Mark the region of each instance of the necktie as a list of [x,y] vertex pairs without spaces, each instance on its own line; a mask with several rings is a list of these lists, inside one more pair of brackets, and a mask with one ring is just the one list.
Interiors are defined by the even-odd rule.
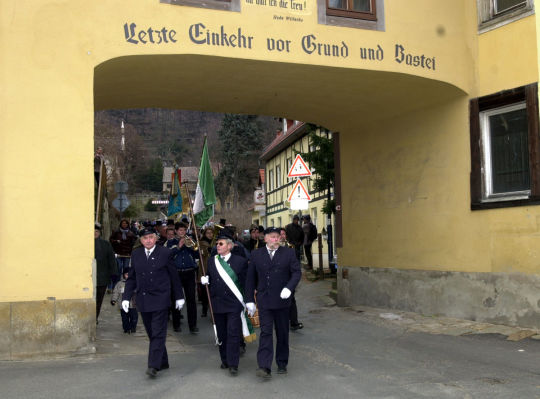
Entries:
[[148,250],[147,249],[146,254],[147,260],[150,256],[150,251]]
[[270,258],[272,261],[275,251],[276,250],[270,250],[269,253]]

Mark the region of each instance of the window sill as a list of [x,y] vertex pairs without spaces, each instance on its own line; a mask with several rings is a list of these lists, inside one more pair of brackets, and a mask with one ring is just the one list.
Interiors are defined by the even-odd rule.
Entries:
[[482,34],[498,28],[521,19],[535,14],[534,8],[530,7],[525,7],[527,8],[520,9],[513,12],[495,17],[484,22],[479,23],[478,30],[478,34]]
[[500,199],[496,199],[484,200],[479,203],[471,203],[471,210],[481,210],[494,209],[515,207],[524,206],[531,206],[540,205],[540,198],[536,198],[530,197],[531,198],[511,199],[509,198],[504,200]]

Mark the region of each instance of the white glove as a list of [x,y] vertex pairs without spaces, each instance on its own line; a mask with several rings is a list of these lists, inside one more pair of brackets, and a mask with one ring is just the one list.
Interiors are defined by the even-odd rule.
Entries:
[[201,276],[201,279],[200,280],[202,285],[209,285],[209,277],[207,276]]
[[128,313],[129,311],[129,301],[125,300],[124,299],[121,303],[121,306],[125,313]]
[[178,310],[181,310],[184,304],[185,304],[185,300],[183,299],[178,299],[180,300],[176,300],[175,304],[175,308]]
[[287,299],[291,296],[291,292],[287,287],[283,288],[280,294],[280,297],[283,299]]
[[256,310],[256,305],[254,303],[250,302],[245,304],[247,305],[246,306],[248,313],[249,316],[253,316],[255,314]]

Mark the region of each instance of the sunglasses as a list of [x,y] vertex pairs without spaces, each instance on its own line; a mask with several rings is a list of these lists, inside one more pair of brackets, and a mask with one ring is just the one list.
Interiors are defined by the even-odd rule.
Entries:
[[225,242],[219,242],[218,241],[217,246],[222,246],[226,244]]

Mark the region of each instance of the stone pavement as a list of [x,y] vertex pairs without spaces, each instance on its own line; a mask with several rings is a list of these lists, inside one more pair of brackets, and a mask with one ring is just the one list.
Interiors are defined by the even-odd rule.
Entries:
[[261,381],[255,376],[256,362],[256,344],[248,344],[247,353],[241,358],[239,377],[229,377],[228,372],[219,369],[220,363],[209,318],[199,320],[200,334],[174,333],[170,328],[167,343],[171,369],[163,371],[154,381],[143,375],[146,368],[147,341],[142,324],[135,335],[123,334],[118,310],[110,306],[106,296],[98,328],[95,353],[54,360],[10,362],[0,362],[0,398],[213,398],[219,395],[220,399],[237,398],[516,398],[540,398],[540,344],[533,339],[523,338],[537,332],[514,328],[440,317],[428,317],[412,313],[362,307],[338,308],[328,294],[331,288],[331,281],[310,282],[303,280],[297,294],[300,318],[306,328],[290,334],[291,353],[288,376],[274,375],[270,381]]

